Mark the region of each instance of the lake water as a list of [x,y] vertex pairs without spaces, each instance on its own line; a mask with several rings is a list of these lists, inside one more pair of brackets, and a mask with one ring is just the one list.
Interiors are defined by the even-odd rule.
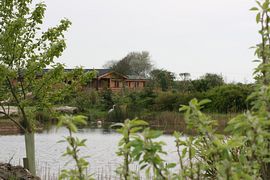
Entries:
[[[87,148],[82,148],[81,151],[82,155],[89,155],[88,161],[89,161],[91,166],[89,171],[93,172],[97,174],[114,174],[115,169],[121,161],[121,157],[120,159],[115,153],[117,150],[117,145],[121,137],[121,135],[117,133],[110,131],[102,129],[81,129],[73,136],[83,139],[87,139]],[[35,135],[36,147],[36,159],[38,168],[38,172],[41,177],[46,176],[46,174],[57,175],[62,168],[69,168],[73,167],[73,163],[66,164],[70,159],[61,156],[65,150],[67,143],[57,143],[58,141],[63,139],[64,136],[68,136],[68,131],[64,128],[57,129],[52,127],[51,129]],[[9,135],[7,136],[0,136],[0,162],[8,162],[11,160],[11,164],[22,164],[22,158],[25,157],[24,139],[24,135]],[[157,140],[163,140],[167,144],[164,148],[167,153],[166,160],[169,162],[177,162],[177,157],[174,139],[171,135],[164,135]]]

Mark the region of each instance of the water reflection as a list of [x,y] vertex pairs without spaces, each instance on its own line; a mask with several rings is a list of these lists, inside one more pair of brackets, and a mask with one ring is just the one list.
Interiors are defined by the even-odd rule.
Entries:
[[[91,172],[97,172],[102,170],[106,170],[113,172],[116,166],[121,162],[120,158],[116,156],[117,146],[119,139],[120,141],[121,136],[108,128],[107,129],[87,128],[78,129],[78,133],[73,136],[83,139],[87,139],[87,148],[81,149],[81,155],[86,156],[90,155],[89,161],[91,166]],[[65,150],[67,144],[63,143],[57,143],[58,141],[63,139],[63,137],[68,135],[68,132],[66,128],[60,128],[58,129],[54,126],[41,133],[37,133],[35,137],[36,143],[36,154],[38,163],[40,167],[45,165],[51,167],[51,173],[58,173],[59,169],[63,168],[68,160],[66,157],[62,157],[62,154]],[[0,162],[9,162],[12,158],[11,162],[14,164],[21,164],[22,159],[25,155],[24,144],[24,139],[23,135],[8,135],[6,136],[0,136]],[[165,158],[170,162],[176,162],[176,156],[173,137],[168,135],[164,135],[158,140],[163,140],[168,145],[164,148],[168,153],[168,157]],[[66,167],[73,167],[73,163],[69,163]]]

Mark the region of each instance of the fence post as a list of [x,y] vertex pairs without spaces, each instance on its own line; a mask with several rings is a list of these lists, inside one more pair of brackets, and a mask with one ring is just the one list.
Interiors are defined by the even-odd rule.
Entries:
[[34,134],[33,132],[31,133],[26,132],[25,135],[26,155],[27,163],[26,163],[28,168],[27,168],[32,174],[33,175],[35,176],[36,175],[35,158],[35,143]]

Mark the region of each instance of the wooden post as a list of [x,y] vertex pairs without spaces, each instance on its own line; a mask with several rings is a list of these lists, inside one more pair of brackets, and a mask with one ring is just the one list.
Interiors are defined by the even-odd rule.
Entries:
[[110,90],[112,86],[112,79],[110,77],[109,82],[110,85],[109,88]]
[[23,164],[24,168],[29,170],[28,161],[28,159],[27,158],[23,158]]
[[97,77],[96,82],[96,89],[98,92],[99,88],[99,79]]
[[34,176],[36,175],[35,158],[35,143],[34,134],[33,132],[31,133],[26,132],[25,135],[25,141],[26,155],[27,163],[24,163],[24,165],[29,166],[24,168],[27,168]]

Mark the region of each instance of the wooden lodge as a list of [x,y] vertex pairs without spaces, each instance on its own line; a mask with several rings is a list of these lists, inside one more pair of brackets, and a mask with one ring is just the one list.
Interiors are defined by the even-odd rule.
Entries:
[[116,72],[109,69],[95,69],[96,72],[97,70],[97,74],[90,84],[91,89],[92,88],[94,88],[97,90],[107,89],[111,89],[113,91],[118,91],[125,88],[128,89],[132,90],[136,90],[143,89],[146,85],[147,79],[139,76],[126,76]]

